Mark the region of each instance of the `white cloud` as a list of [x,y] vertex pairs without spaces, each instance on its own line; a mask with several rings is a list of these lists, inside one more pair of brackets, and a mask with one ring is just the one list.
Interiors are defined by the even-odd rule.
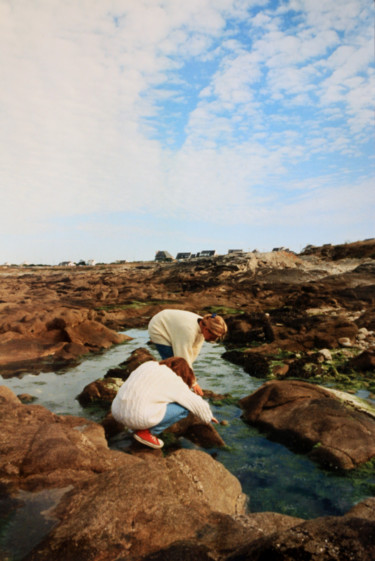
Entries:
[[[43,1],[28,3],[0,0],[0,183],[1,187],[0,226],[3,235],[44,231],[50,219],[113,212],[149,212],[161,217],[173,213],[203,220],[220,221],[256,221],[271,214],[272,201],[279,201],[277,177],[280,185],[297,164],[316,155],[343,154],[352,157],[360,155],[361,144],[368,142],[374,77],[369,16],[374,13],[364,0],[335,1],[292,0],[275,8],[263,0],[151,0]],[[196,73],[184,74],[185,63],[196,69]],[[164,148],[176,138],[180,141],[174,149]],[[255,17],[248,12],[254,7],[262,8]],[[297,10],[292,23],[289,8]],[[175,103],[172,111],[167,104]]]

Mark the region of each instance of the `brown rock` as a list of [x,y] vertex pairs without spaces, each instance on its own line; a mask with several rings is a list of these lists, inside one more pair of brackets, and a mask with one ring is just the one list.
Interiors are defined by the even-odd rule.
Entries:
[[342,517],[322,517],[302,523],[284,531],[278,531],[264,538],[259,539],[239,548],[235,554],[227,556],[226,561],[259,561],[263,560],[292,561],[308,560],[313,561],[372,561],[375,557],[375,523],[372,513],[367,519],[365,510],[359,507],[357,511],[350,512]]
[[135,349],[126,360],[121,363],[118,367],[112,368],[106,373],[105,378],[110,377],[121,378],[123,382],[128,378],[131,373],[139,366],[145,362],[152,360],[156,360],[149,350],[141,347],[142,348]]
[[122,378],[102,378],[104,379],[99,379],[87,385],[77,397],[78,401],[83,407],[88,406],[93,404],[105,406],[110,406],[118,391],[123,383]]
[[167,547],[177,541],[198,538],[212,511],[231,515],[244,513],[244,499],[239,482],[220,464],[203,452],[181,450],[164,459],[153,461],[143,461],[128,467],[118,468],[82,483],[79,490],[75,489],[64,497],[53,514],[60,521],[44,541],[26,557],[24,561],[47,560],[62,561],[84,559],[92,561],[119,559],[119,555],[137,560],[154,551]]
[[23,405],[10,390],[0,385],[0,415],[1,419],[0,446],[0,482],[14,485],[26,490],[36,490],[53,487],[62,487],[91,477],[95,474],[107,471],[115,466],[134,463],[137,459],[119,452],[109,450],[103,429],[100,425],[82,418],[71,416],[59,416],[38,405]]
[[165,432],[174,434],[177,437],[183,436],[195,444],[205,448],[220,447],[225,446],[225,443],[213,425],[204,423],[196,416],[194,414],[190,413],[186,418],[170,426]]
[[349,360],[346,366],[346,368],[352,369],[361,372],[375,372],[375,350],[368,350],[363,352],[355,357]]
[[244,411],[243,419],[265,431],[275,439],[284,443],[293,449],[306,453],[313,459],[326,466],[340,468],[346,470],[351,469],[375,457],[375,420],[366,414],[343,404],[328,391],[321,387],[298,381],[269,381],[251,395],[239,401]]

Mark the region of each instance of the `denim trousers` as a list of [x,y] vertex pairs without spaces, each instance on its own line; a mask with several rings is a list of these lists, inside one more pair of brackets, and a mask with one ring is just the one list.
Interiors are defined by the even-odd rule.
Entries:
[[182,406],[174,402],[167,405],[166,412],[161,422],[154,426],[150,428],[150,431],[153,435],[154,433],[159,434],[167,428],[173,424],[183,419],[189,414],[189,410]]
[[174,356],[173,352],[173,348],[170,346],[159,344],[156,343],[155,346],[160,355],[162,360],[173,357]]

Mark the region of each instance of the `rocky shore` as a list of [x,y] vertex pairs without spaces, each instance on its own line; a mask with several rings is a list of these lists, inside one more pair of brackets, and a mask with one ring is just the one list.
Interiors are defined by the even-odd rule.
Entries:
[[[66,368],[90,354],[100,353],[127,340],[120,332],[135,327],[145,327],[154,313],[168,306],[203,313],[214,310],[224,316],[229,327],[223,359],[240,365],[249,375],[268,379],[257,391],[240,400],[244,421],[326,468],[349,471],[360,465],[375,466],[375,414],[372,404],[375,398],[375,239],[351,244],[306,249],[300,256],[289,252],[255,253],[162,264],[151,262],[71,268],[52,267],[0,268],[0,370],[3,378]],[[216,431],[198,425],[193,418],[171,431],[201,445],[202,450],[148,450],[134,443],[126,453],[109,449],[107,438],[117,430],[108,417],[102,425],[79,417],[57,415],[40,406],[25,403],[0,382],[0,454],[1,518],[5,524],[22,504],[41,504],[25,548],[19,547],[17,561],[37,561],[204,560],[230,561],[271,559],[284,560],[371,560],[375,558],[375,498],[368,497],[343,516],[304,520],[272,512],[250,513],[239,481],[205,450],[211,446],[224,445]],[[82,392],[80,399],[88,404],[96,398],[109,405],[116,389],[141,359],[137,353]],[[361,388],[369,398],[362,402],[351,395]],[[2,559],[13,559],[5,548]]]

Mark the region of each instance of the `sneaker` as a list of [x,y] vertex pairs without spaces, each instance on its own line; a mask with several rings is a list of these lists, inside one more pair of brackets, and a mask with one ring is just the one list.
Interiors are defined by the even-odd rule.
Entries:
[[153,448],[158,449],[163,447],[164,443],[162,440],[157,438],[156,436],[152,435],[148,429],[144,429],[146,430],[139,430],[134,433],[134,438],[138,441],[145,445]]

